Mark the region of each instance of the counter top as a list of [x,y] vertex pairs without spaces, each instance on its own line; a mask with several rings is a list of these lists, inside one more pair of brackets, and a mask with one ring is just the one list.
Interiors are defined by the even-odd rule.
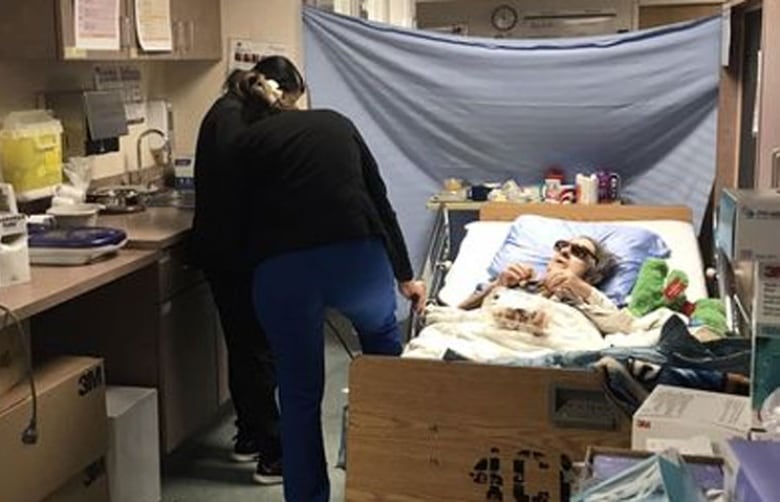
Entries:
[[186,210],[172,207],[149,207],[144,211],[136,213],[117,215],[100,215],[98,221],[98,225],[122,229],[127,232],[129,240],[128,247],[136,249],[163,249],[181,241],[190,229],[194,212],[190,210]]
[[143,268],[159,259],[159,250],[174,245],[182,240],[191,227],[193,212],[176,208],[162,207],[151,207],[142,212],[123,215],[100,215],[98,225],[122,229],[127,232],[129,240],[127,247],[114,256],[102,261],[82,266],[31,266],[31,282],[0,288],[0,303],[10,308],[22,319],[27,318]]
[[31,267],[31,282],[0,288],[0,303],[13,310],[16,315],[23,319],[27,318],[60,304],[154,263],[159,258],[159,252],[152,250],[143,250],[123,249],[116,255],[107,259],[84,266],[35,266]]

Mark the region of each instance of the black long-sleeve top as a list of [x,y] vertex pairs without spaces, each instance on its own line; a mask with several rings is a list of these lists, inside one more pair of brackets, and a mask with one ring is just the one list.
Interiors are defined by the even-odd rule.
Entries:
[[245,211],[244,203],[238,195],[238,186],[242,183],[240,167],[236,161],[236,142],[241,132],[245,131],[249,125],[243,118],[243,101],[234,93],[228,92],[218,99],[207,112],[200,126],[195,154],[195,174],[196,202],[192,240],[194,256],[199,265],[209,268],[234,269],[247,265],[242,261],[241,216]]
[[397,281],[411,281],[413,273],[402,233],[375,160],[355,126],[344,116],[332,110],[285,111],[257,122],[241,134],[237,142],[238,158],[246,180],[243,187],[248,201],[249,214],[244,236],[249,258],[253,263],[288,252],[348,240],[375,236],[383,238]]

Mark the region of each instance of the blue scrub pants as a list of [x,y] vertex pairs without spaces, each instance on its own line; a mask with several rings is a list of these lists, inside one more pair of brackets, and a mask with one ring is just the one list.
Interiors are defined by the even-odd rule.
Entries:
[[401,338],[395,315],[396,301],[394,276],[383,242],[377,238],[348,241],[285,254],[262,262],[254,271],[254,303],[257,316],[266,333],[276,359],[281,411],[281,430],[285,498],[289,502],[320,502],[329,500],[329,487],[321,425],[321,403],[324,391],[324,324],[326,307],[336,309],[352,321],[365,354],[399,355],[402,351]]

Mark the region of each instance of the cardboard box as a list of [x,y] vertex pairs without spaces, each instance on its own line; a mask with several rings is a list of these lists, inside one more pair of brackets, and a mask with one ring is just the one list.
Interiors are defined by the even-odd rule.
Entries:
[[760,420],[772,415],[771,411],[780,405],[780,260],[771,262],[757,262],[754,280],[755,289],[752,321],[753,351],[750,380],[750,391],[755,427],[759,428],[764,427]]
[[775,189],[756,190],[727,188],[723,190],[720,200],[720,208],[718,216],[716,242],[731,260],[780,260],[780,246],[776,237],[780,226],[780,196]]
[[0,398],[0,501],[27,502],[38,502],[55,491],[96,459],[106,454],[108,443],[107,421],[102,360],[82,357],[59,357],[49,361],[34,372],[37,391],[37,441],[33,444],[25,444],[21,437],[30,422],[32,410],[32,400],[27,386],[19,385]]
[[26,366],[26,354],[25,345],[28,340],[22,340],[15,326],[10,326],[0,331],[0,397],[4,394],[18,383],[24,379]]
[[158,409],[157,404],[157,393],[155,389],[131,387],[107,387],[106,397],[109,425],[109,449],[107,457],[111,502],[159,502],[161,494]]
[[726,440],[733,437],[747,438],[751,427],[752,416],[748,397],[659,385],[653,391],[633,417],[632,440],[632,449],[654,451],[679,444],[689,444],[698,437],[708,438],[717,449]]
[[43,500],[43,502],[110,502],[108,479],[105,459],[101,458],[91,464],[73,477],[50,496]]

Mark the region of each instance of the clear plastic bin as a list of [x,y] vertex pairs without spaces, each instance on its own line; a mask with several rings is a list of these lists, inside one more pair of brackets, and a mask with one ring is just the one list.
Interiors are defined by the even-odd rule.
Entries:
[[0,131],[0,166],[3,180],[13,185],[18,200],[29,200],[52,195],[54,187],[62,182],[62,136],[63,128],[61,122],[55,119],[49,110],[28,110],[9,113],[3,120],[3,127]]

